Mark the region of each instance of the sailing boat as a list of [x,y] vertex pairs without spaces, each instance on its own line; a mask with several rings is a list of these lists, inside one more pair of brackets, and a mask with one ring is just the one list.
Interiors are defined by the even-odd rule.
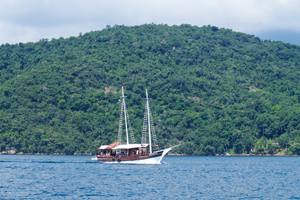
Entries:
[[[152,150],[152,145],[151,128],[153,128],[152,118],[150,113],[148,93],[146,88],[146,104],[145,109],[144,122],[142,136],[142,140],[140,144],[136,144],[135,141],[126,107],[125,100],[124,92],[122,86],[122,101],[120,119],[119,126],[119,130],[117,142],[115,142],[109,145],[102,145],[96,149],[96,153],[92,160],[100,161],[106,163],[114,163],[137,164],[160,164],[164,156],[173,148],[177,147],[178,145],[164,149],[155,151]],[[121,144],[122,136],[122,130],[123,113],[124,113],[126,136],[126,144]],[[153,133],[154,145],[157,146],[156,136]],[[129,126],[131,139],[131,143],[129,143],[128,125]],[[147,127],[148,129],[148,144],[146,139]]]

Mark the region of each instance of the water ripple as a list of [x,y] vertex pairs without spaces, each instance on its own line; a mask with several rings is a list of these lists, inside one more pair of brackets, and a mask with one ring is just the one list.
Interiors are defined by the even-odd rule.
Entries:
[[109,165],[90,161],[91,156],[76,156],[6,155],[0,155],[0,199],[24,199],[28,198],[59,199],[122,199],[139,199],[143,198],[150,199],[265,199],[300,199],[300,161],[298,157],[175,157],[165,157],[161,165]]

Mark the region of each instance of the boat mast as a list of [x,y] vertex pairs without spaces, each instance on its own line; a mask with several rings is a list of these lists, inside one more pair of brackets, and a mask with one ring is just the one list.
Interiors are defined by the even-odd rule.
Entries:
[[149,137],[149,141],[150,153],[152,153],[151,137],[150,122],[150,114],[149,107],[149,103],[148,99],[149,101],[147,90],[146,88],[146,100],[148,101],[146,101],[148,116],[148,123]]
[[122,97],[123,101],[122,99],[123,102],[122,102],[124,106],[124,110],[125,122],[126,133],[127,145],[129,144],[128,134],[127,121],[127,117],[126,119],[127,115],[125,102],[125,98],[123,88],[122,86]]

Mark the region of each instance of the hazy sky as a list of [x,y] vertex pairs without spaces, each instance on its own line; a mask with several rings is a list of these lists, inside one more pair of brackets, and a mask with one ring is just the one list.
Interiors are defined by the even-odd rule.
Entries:
[[99,0],[0,0],[0,44],[8,43],[13,44],[21,42],[36,42],[43,38],[49,39],[63,37],[78,36],[80,32],[84,33],[94,30],[100,30],[106,27],[106,25],[124,25],[128,26],[139,25],[149,23],[174,25],[189,24],[200,26],[211,24],[210,25],[227,28],[237,31],[255,35],[263,39],[279,40],[300,45],[300,0],[109,0],[105,1]]

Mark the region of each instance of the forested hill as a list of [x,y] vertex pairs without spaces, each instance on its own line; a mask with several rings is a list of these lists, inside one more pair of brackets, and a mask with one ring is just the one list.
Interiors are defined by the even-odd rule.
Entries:
[[186,25],[174,26],[148,24],[134,27],[119,26],[107,27],[100,31],[93,31],[76,37],[53,39],[42,39],[36,43],[4,44],[0,48],[0,151],[12,146],[17,152],[38,153],[55,153],[93,152],[96,146],[116,142],[120,111],[120,88],[124,86],[128,111],[136,140],[140,142],[143,120],[145,91],[147,87],[151,101],[151,105],[158,140],[160,148],[182,143],[174,152],[181,153],[208,155],[230,153],[249,153],[251,149],[255,153],[275,153],[279,151],[287,153],[300,154],[300,46],[263,40],[254,36],[208,25],[201,27]]

